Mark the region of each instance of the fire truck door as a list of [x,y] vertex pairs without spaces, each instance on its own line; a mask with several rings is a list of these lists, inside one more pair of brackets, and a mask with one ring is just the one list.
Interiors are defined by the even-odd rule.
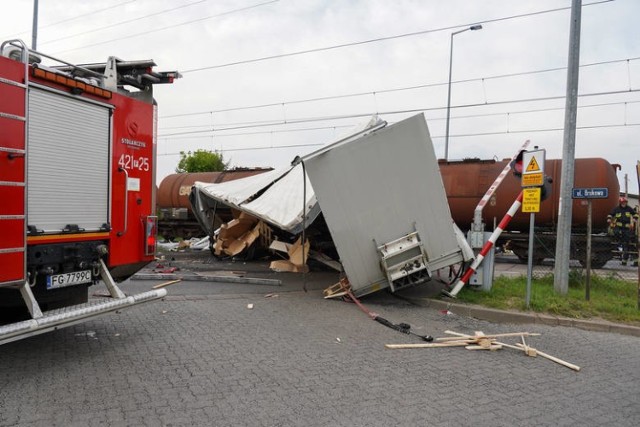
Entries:
[[26,233],[25,216],[26,202],[25,197],[26,189],[25,185],[26,177],[26,137],[25,133],[27,116],[26,99],[26,87],[24,83],[26,72],[23,64],[0,57],[1,64],[0,71],[0,229],[0,287],[4,286],[24,283],[26,279]]
[[47,233],[60,233],[69,225],[75,226],[79,231],[92,232],[101,230],[109,221],[109,173],[111,121],[109,107],[38,88],[31,87],[29,93],[29,142],[27,224]]

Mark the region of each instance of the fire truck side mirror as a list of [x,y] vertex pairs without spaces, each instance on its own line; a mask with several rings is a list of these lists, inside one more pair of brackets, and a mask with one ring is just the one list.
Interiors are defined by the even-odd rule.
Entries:
[[521,150],[516,157],[516,158],[511,161],[510,166],[513,175],[519,178],[522,176],[523,166],[523,156],[526,151],[527,150]]

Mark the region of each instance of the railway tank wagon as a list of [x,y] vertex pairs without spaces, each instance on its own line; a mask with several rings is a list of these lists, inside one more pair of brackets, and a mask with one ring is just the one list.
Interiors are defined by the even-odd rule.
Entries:
[[[440,161],[440,168],[453,219],[462,230],[468,230],[473,220],[474,210],[484,194],[509,161],[469,159],[461,161],[450,162]],[[608,199],[592,199],[592,265],[596,268],[600,267],[612,258],[611,241],[607,233],[607,215],[617,205],[620,191],[616,171],[617,166],[601,158],[584,158],[575,160],[575,171],[574,188],[608,188]],[[536,236],[534,251],[534,260],[539,263],[545,258],[553,258],[555,253],[556,230],[559,201],[562,159],[550,159],[545,162],[545,174],[552,178],[551,194],[540,206],[540,212],[535,215]],[[508,175],[485,207],[481,214],[487,230],[492,230],[508,210],[522,189],[520,180]],[[529,221],[529,215],[518,212],[510,222],[507,230],[501,235],[498,245],[506,245],[522,260],[527,260]],[[572,201],[572,237],[571,258],[586,261],[587,201],[577,199]]]
[[[200,172],[171,174],[165,177],[159,185],[157,193],[157,209],[159,221],[158,226],[158,234],[162,236],[167,240],[173,240],[177,237],[187,239],[204,235],[205,233],[193,215],[189,199],[191,188],[196,181],[212,183],[220,183],[252,176],[272,170],[272,168],[236,168],[218,172]],[[216,212],[216,222],[217,226],[232,219],[231,209],[222,205]]]
[[[169,241],[177,237],[188,238],[202,236],[204,232],[191,212],[188,198],[193,184],[197,181],[218,183],[246,177],[273,170],[269,168],[239,168],[221,172],[186,173],[169,175],[159,185],[157,202],[159,221],[159,234]],[[494,181],[507,165],[509,161],[466,159],[461,161],[440,161],[439,165],[453,220],[464,231],[469,230],[477,204]],[[608,199],[592,199],[592,266],[597,269],[613,257],[611,237],[607,233],[607,214],[616,206],[620,192],[615,166],[601,158],[584,158],[575,160],[575,188],[608,188]],[[545,174],[552,178],[550,197],[541,203],[540,210],[535,216],[536,235],[534,251],[534,261],[539,263],[546,258],[553,258],[555,254],[556,230],[562,160],[550,159],[545,162]],[[522,189],[520,180],[510,175],[503,182],[484,208],[482,216],[486,231],[492,230],[508,210]],[[511,249],[523,262],[528,258],[529,215],[518,212],[511,221],[508,228],[501,236],[496,245]],[[586,261],[587,206],[585,200],[573,200],[572,219],[572,240],[571,257],[582,262]],[[220,224],[232,218],[231,208],[221,205],[216,212],[216,223]]]

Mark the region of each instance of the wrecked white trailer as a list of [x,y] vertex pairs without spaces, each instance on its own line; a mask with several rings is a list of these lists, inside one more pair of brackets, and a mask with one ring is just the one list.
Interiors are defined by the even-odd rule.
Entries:
[[377,120],[370,121],[367,126],[350,136],[294,161],[294,165],[284,169],[222,184],[196,183],[191,194],[193,210],[205,228],[217,203],[223,203],[253,215],[274,226],[297,235],[312,223],[321,210],[354,295],[359,296],[387,288],[393,291],[429,281],[435,271],[471,260],[473,253],[452,220],[430,135],[423,115],[417,115],[391,126]]

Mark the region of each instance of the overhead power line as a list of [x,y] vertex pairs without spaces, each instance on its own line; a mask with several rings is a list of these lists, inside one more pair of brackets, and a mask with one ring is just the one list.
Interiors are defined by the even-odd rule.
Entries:
[[96,46],[110,43],[116,41],[125,40],[129,40],[135,37],[142,36],[161,31],[182,26],[189,24],[236,13],[256,8],[278,2],[280,0],[272,0],[268,1],[241,8],[235,9],[225,12],[195,19],[181,23],[163,27],[147,30],[143,32],[128,35],[118,38],[103,41],[57,52],[59,54]]
[[[485,136],[503,135],[510,134],[535,133],[564,131],[564,128],[543,128],[531,129],[513,130],[493,132],[486,132],[462,134],[450,135],[453,138],[461,138]],[[261,146],[237,148],[226,148],[220,151],[226,152],[243,151],[269,150],[305,147],[322,146],[326,144],[322,143],[312,143],[310,144],[296,144],[272,146]],[[627,123],[629,124],[611,125],[603,125],[581,126],[576,127],[577,130],[585,130],[604,129],[626,127],[635,127],[640,126],[640,123]],[[157,156],[172,156],[179,155],[181,152],[174,152],[170,153],[158,153]],[[444,138],[444,135],[440,135],[436,136],[431,136],[432,139],[440,138]]]
[[[358,113],[346,115],[342,115],[318,117],[282,120],[278,121],[250,122],[254,124],[233,124],[213,126],[210,129],[189,131],[160,135],[161,137],[178,136],[192,134],[198,134],[217,131],[245,129],[279,125],[288,125],[313,122],[354,118],[367,117],[371,116],[371,112],[365,113]],[[464,104],[450,107],[454,109],[502,105],[527,102],[535,102],[564,99],[564,96],[553,96],[513,100],[497,101],[489,103],[478,103]],[[414,113],[442,110],[447,107],[429,107],[427,108],[418,108],[378,112],[377,114],[384,115]],[[640,92],[640,88],[630,90],[600,92],[577,95],[580,98],[608,95],[624,94]]]
[[[93,16],[99,13],[116,8],[123,6],[127,4],[134,2],[138,0],[129,0],[110,6],[95,10],[58,21],[39,27],[40,30],[58,25],[64,23],[88,16]],[[16,34],[31,33],[31,29],[23,31]],[[0,39],[6,39],[12,36],[3,36],[5,37],[0,37]]]
[[[222,109],[169,115],[159,117],[163,119],[200,115],[205,115],[236,111],[291,105],[305,103],[347,98],[352,97],[367,96],[379,94],[428,88],[448,85],[448,82],[441,82],[395,88],[330,96],[310,98],[290,101],[276,102],[246,106],[233,107]],[[566,67],[555,67],[545,69],[503,74],[497,75],[452,81],[452,84],[466,83],[506,78],[566,70]],[[595,62],[581,65],[581,68],[625,62],[640,60],[640,57]]]
[[[521,110],[501,112],[478,114],[465,115],[452,117],[454,120],[474,118],[502,116],[511,116],[536,113],[556,111],[564,110],[564,107],[557,107],[555,108],[545,108]],[[309,128],[295,129],[286,129],[270,130],[251,132],[246,132],[221,135],[217,133],[216,137],[240,136],[250,135],[265,134],[320,130],[326,130],[347,127],[351,125],[334,125],[332,126],[325,126]],[[593,104],[578,106],[579,109],[623,105],[640,103],[640,101],[622,101]],[[163,128],[159,130],[176,129],[180,129],[207,128],[210,133],[211,125],[201,125],[199,126],[184,126]],[[431,122],[435,121],[446,120],[446,117],[432,117],[426,119]],[[203,136],[190,136],[192,137],[175,138],[180,140],[194,138],[203,138]],[[169,137],[160,135],[161,138],[174,139]],[[256,122],[250,122],[252,125]]]
[[202,3],[210,1],[211,0],[201,0],[190,3],[176,7],[159,11],[154,13],[131,19],[118,22],[105,26],[95,28],[82,32],[69,35],[55,39],[49,40],[40,44],[48,44],[91,33],[115,27],[123,25],[142,20],[147,18],[164,14],[196,5]]
[[[336,45],[274,55],[216,65],[201,67],[182,71],[183,74],[195,72],[222,68],[245,64],[301,55],[339,49],[401,38],[422,35],[437,32],[446,31],[463,27],[468,27],[475,24],[486,24],[550,13],[572,9],[570,7],[559,8],[527,13],[492,19],[460,24],[433,29],[429,29],[413,32],[396,35],[340,44]],[[583,7],[607,3],[614,0],[604,0],[583,5]]]
[[[331,126],[324,126],[289,129],[268,130],[264,131],[246,132],[231,133],[211,135],[188,136],[179,138],[166,137],[158,136],[165,140],[185,140],[190,139],[217,138],[221,138],[240,136],[259,135],[270,134],[289,133],[304,132],[324,130],[333,130],[341,128],[349,128],[355,125],[333,125]],[[387,121],[390,125],[393,122]]]

